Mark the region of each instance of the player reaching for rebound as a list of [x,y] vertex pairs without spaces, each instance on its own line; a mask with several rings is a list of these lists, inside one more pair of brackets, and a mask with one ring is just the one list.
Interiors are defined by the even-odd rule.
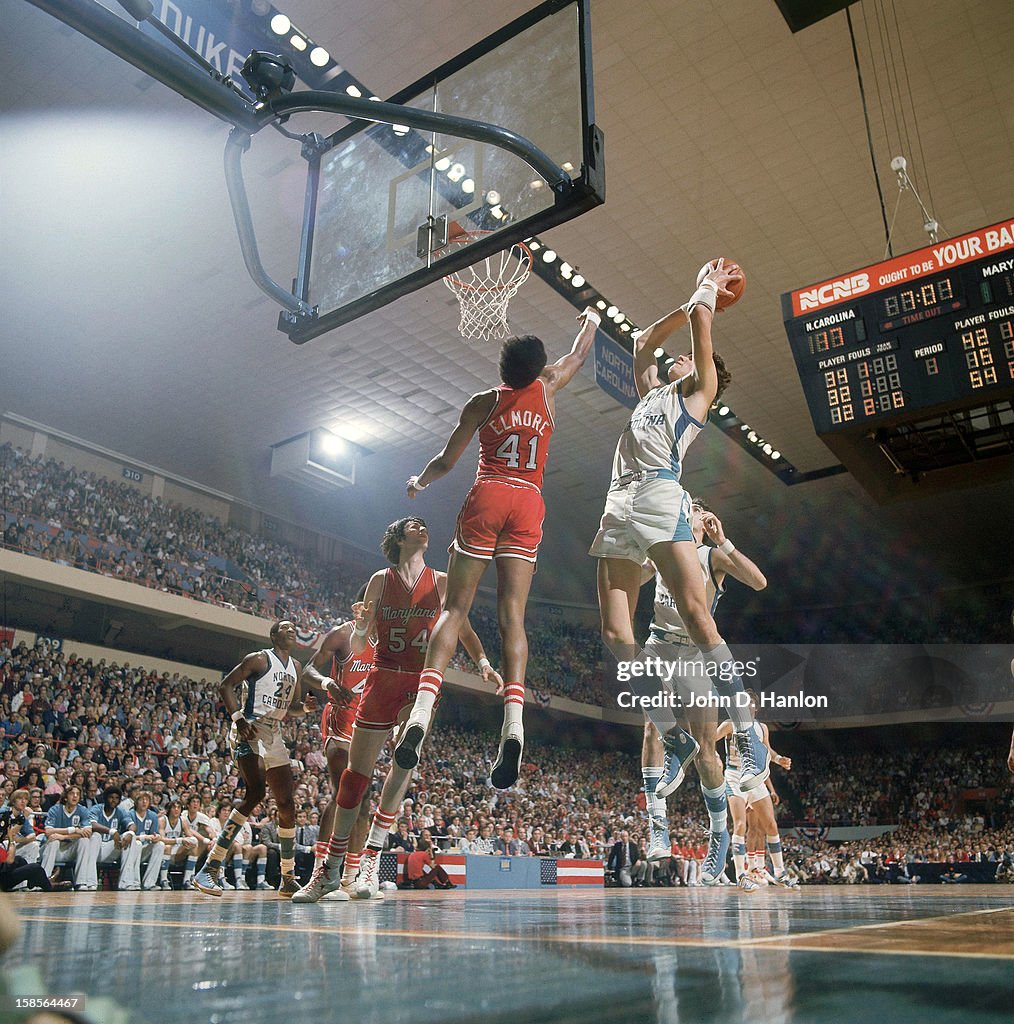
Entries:
[[[668,752],[655,725],[646,717],[642,750],[642,769],[650,835],[647,859],[653,862],[669,860],[671,850],[665,797],[680,785],[690,763],[696,759],[702,788],[713,790],[723,785],[723,767],[713,746],[709,748],[696,718],[690,729],[700,735],[696,741],[677,725],[668,739]],[[763,572],[726,537],[721,520],[699,500],[694,500],[691,507],[692,531],[709,609],[712,615],[725,591],[725,577],[730,576],[756,591],[763,590],[768,584]],[[696,655],[696,650],[663,579],[648,562],[655,581],[654,611],[645,651],[649,656],[675,657],[687,662]],[[717,804],[710,824],[712,833],[726,830]],[[655,791],[664,777],[667,781],[663,794]]]
[[449,559],[446,604],[433,632],[416,701],[395,752],[397,764],[407,770],[416,765],[446,669],[456,647],[458,634],[470,611],[480,581],[490,561],[496,559],[502,667],[505,676],[504,715],[499,751],[491,772],[491,783],[500,790],[513,786],[519,774],[524,738],[522,717],[528,646],[523,620],[542,531],[545,508],[541,490],[550,439],[554,429],[555,397],[573,378],[589,355],[600,316],[589,307],[577,318],[583,322],[569,353],[548,366],[544,344],[533,335],[510,338],[501,347],[499,368],[502,384],[469,398],[443,450],[406,483],[410,498],[451,471],[478,431],[479,455],[477,475],[459,513]]
[[[711,328],[718,297],[733,298],[728,286],[740,276],[718,259],[708,270],[688,303],[666,315],[643,331],[635,341],[633,370],[640,401],[618,441],[603,516],[589,554],[598,559],[598,592],[603,640],[618,659],[627,662],[643,660],[643,651],[635,644],[632,625],[644,559],[650,558],[661,577],[717,694],[728,703],[742,757],[741,786],[745,791],[763,784],[769,773],[769,758],[751,714],[734,699],[744,689],[732,655],[718,631],[710,611],[690,523],[690,499],[680,484],[682,464],[689,446],[704,427],[711,406],[732,378],[713,349]],[[670,771],[659,783],[659,795],[670,792],[685,763],[698,755],[700,745],[713,749],[716,720],[704,715],[700,727],[705,743],[685,742],[679,732],[667,743]],[[668,382],[661,381],[653,352],[686,322],[691,327],[691,355],[680,354],[668,368]],[[719,833],[713,830],[701,878],[717,880],[724,867],[729,841],[727,825]],[[702,787],[709,813],[715,825],[728,819],[725,787],[705,783]],[[670,708],[644,708],[663,736],[676,724]],[[644,679],[632,674],[638,686]]]
[[[352,655],[361,656],[375,635],[375,663],[367,678],[348,753],[348,765],[341,775],[335,800],[336,810],[326,860],[315,868],[309,883],[293,896],[293,903],[314,903],[332,894],[336,901],[350,897],[341,887],[341,868],[349,846],[350,834],[370,785],[372,772],[391,729],[402,727],[416,698],[428,642],[440,614],[448,576],[427,566],[424,558],[428,545],[428,530],[422,518],[407,517],[389,525],[380,546],[393,567],[377,572],[369,581],[363,602],[352,606],[356,617],[351,636]],[[394,763],[389,768],[352,889],[352,898],[373,899],[383,898],[379,888],[379,853],[396,818],[413,771]],[[480,642],[466,618],[461,625],[461,642],[479,666],[484,679],[500,688],[502,681],[485,656]]]
[[[368,675],[373,667],[376,649],[376,638],[370,635],[362,652],[356,655],[352,650],[352,635],[356,621],[348,620],[330,630],[325,636],[311,663],[317,671],[331,678],[325,685],[326,699],[321,720],[322,742],[332,788],[332,797],[323,812],[320,822],[320,838],[315,849],[315,868],[327,857],[327,839],[332,833],[336,808],[335,798],[343,771],[347,768],[354,723],[362,698]],[[369,826],[370,795],[367,791],[360,805],[359,813],[351,832],[342,880],[343,888],[348,889],[358,871],[361,852]],[[366,586],[357,594],[356,603],[363,602]]]
[[[295,875],[294,851],[295,827],[294,781],[289,754],[281,735],[281,725],[287,716],[318,710],[315,700],[309,697],[300,712],[293,707],[299,692],[302,666],[290,656],[297,639],[296,626],[288,619],[273,623],[270,632],[272,647],[249,654],[224,678],[219,689],[220,698],[233,722],[229,739],[246,788],[243,802],[232,809],[217,838],[204,867],[191,881],[194,888],[209,895],[222,896],[222,862],[250,814],[264,798],[266,786],[272,792],[278,811],[282,879],[278,892],[281,898],[290,898],[299,888]],[[319,688],[325,681],[309,666],[306,671]],[[237,690],[243,695],[237,701]]]

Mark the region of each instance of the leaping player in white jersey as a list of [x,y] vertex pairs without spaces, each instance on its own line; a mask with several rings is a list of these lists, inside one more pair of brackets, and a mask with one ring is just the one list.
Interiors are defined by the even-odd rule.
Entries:
[[[720,260],[714,263],[686,305],[671,312],[640,333],[634,344],[634,377],[640,400],[618,442],[604,512],[590,554],[598,559],[598,592],[603,640],[620,661],[644,661],[644,651],[635,643],[632,623],[645,559],[650,557],[664,581],[716,693],[728,706],[743,757],[742,787],[747,790],[763,784],[769,773],[769,758],[751,714],[734,699],[744,689],[731,652],[719,633],[708,606],[690,521],[690,499],[680,484],[682,462],[690,445],[704,426],[711,407],[732,378],[712,347],[711,329],[718,295],[732,296],[727,287],[739,275]],[[725,788],[717,757],[706,755],[699,767],[705,801],[714,823],[728,821]],[[668,368],[668,382],[661,381],[654,353],[681,326],[690,323],[691,354],[679,354]],[[730,841],[726,824],[721,832],[712,832],[701,880],[715,885],[723,871]],[[667,742],[672,776],[706,744]],[[670,708],[644,708],[664,738],[676,723]],[[717,717],[707,716],[702,731],[712,751]],[[631,673],[634,684],[644,689],[645,677]],[[663,777],[661,790],[672,780]]]
[[[666,752],[657,728],[646,715],[642,751],[642,769],[651,836],[646,858],[651,862],[668,860],[671,854],[666,797],[680,785],[690,764],[695,758],[702,778],[714,779],[722,769],[721,762],[701,769],[709,748],[696,716],[690,728],[697,738],[692,738],[678,724],[670,734],[670,747],[688,751],[681,761],[678,757],[673,771],[673,755]],[[762,591],[768,584],[763,572],[726,537],[721,521],[699,498],[692,502],[692,530],[709,610],[713,616],[724,592],[726,576],[730,576],[756,591]],[[645,652],[650,656],[689,663],[698,653],[679,614],[676,603],[654,565],[649,560],[642,571],[642,579],[655,581],[654,610]],[[724,831],[718,813],[712,817],[711,831]],[[657,790],[664,777],[667,784]]]
[[[300,690],[300,677],[305,669],[290,655],[298,637],[295,626],[290,620],[280,620],[271,627],[270,636],[273,646],[247,655],[221,682],[219,693],[233,724],[228,738],[245,784],[245,795],[242,803],[234,807],[217,837],[205,867],[193,878],[193,887],[209,895],[222,896],[221,868],[223,860],[250,814],[265,797],[266,787],[270,789],[277,805],[282,876],[278,896],[288,899],[299,890],[294,859],[295,824],[294,783],[289,754],[281,733],[282,722],[291,714],[311,713],[320,709],[311,693],[300,709],[294,706]],[[309,664],[305,670],[318,688],[323,688],[326,681]]]

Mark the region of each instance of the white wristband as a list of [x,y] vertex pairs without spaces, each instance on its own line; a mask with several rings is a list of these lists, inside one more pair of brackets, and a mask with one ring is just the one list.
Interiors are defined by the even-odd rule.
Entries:
[[722,544],[718,546],[718,550],[727,555],[729,555],[734,552],[736,548],[732,541],[727,538]]
[[703,304],[713,313],[715,312],[716,303],[717,299],[718,287],[714,282],[706,279],[698,287],[691,297],[687,305],[688,313],[692,312],[696,305]]
[[430,484],[422,485],[419,482],[419,475],[411,478],[412,482],[411,485],[414,490],[420,491],[426,489]]
[[354,634],[359,637],[366,636],[369,630],[369,627],[364,627],[360,628],[358,625],[354,627]]
[[588,321],[592,323],[598,328],[601,324],[601,317],[599,313],[591,309],[585,309],[584,315]]
[[231,716],[232,721],[237,723],[240,721],[245,719],[245,713],[241,710],[238,709],[232,713]]
[[487,657],[483,656],[478,660],[477,665],[480,671],[484,670],[486,668],[491,667],[491,663]]

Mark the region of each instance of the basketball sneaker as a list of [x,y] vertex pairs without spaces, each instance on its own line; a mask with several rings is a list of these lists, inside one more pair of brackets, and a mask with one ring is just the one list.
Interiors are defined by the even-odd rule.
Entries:
[[798,879],[788,874],[786,870],[779,874],[773,875],[774,884],[779,887],[790,889],[796,889],[800,886]]
[[300,885],[295,875],[287,874],[281,875],[281,881],[277,891],[280,899],[291,899],[296,893],[300,891]]
[[757,881],[752,877],[750,872],[743,872],[738,879],[737,885],[741,892],[748,893],[754,893],[759,887]]
[[348,900],[350,896],[341,889],[341,870],[339,866],[328,871],[325,862],[321,861],[314,870],[307,885],[295,892],[291,897],[294,904],[300,903],[315,903],[325,898],[332,900]]
[[220,876],[220,884],[224,891],[225,890],[233,891],[237,889],[237,885],[230,883],[225,876],[223,872]]
[[414,769],[419,762],[422,744],[430,723],[431,717],[429,712],[419,712],[414,708],[408,718],[400,740],[395,748],[394,759],[397,765],[404,770]]
[[384,899],[384,894],[379,885],[379,868],[380,856],[379,851],[371,852],[364,850],[357,875],[352,885],[352,898],[359,900],[379,900]]
[[202,893],[221,897],[224,891],[221,882],[221,868],[216,866],[206,867],[195,874],[191,881],[191,886]]
[[764,784],[770,773],[770,754],[767,746],[763,743],[759,726],[754,722],[746,729],[735,733],[737,748],[740,754],[741,768],[739,787],[744,792],[748,792]]
[[671,841],[667,818],[651,815],[650,820],[650,841],[646,855],[648,862],[661,862],[669,859],[671,855]]
[[237,873],[236,878],[236,883],[235,888],[238,890],[249,890],[250,887],[246,880],[245,876],[241,873]]
[[666,734],[663,738],[664,753],[663,774],[655,789],[655,797],[662,799],[666,798],[679,787],[684,780],[688,768],[700,752],[699,744],[685,731],[678,727],[674,732]]
[[519,775],[524,742],[524,732],[521,722],[505,725],[501,737],[499,751],[491,770],[490,778],[493,786],[499,790],[506,790],[515,784]]
[[719,879],[724,874],[730,845],[730,836],[727,829],[720,832],[710,832],[707,852],[701,868],[700,877],[701,884],[707,886],[714,886],[720,884]]

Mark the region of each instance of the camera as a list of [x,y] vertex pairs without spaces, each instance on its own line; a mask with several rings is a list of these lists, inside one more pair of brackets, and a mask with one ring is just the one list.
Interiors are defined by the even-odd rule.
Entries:
[[14,827],[21,828],[25,823],[26,819],[23,813],[16,812],[11,808],[7,808],[0,812],[0,835],[5,839],[8,832]]

